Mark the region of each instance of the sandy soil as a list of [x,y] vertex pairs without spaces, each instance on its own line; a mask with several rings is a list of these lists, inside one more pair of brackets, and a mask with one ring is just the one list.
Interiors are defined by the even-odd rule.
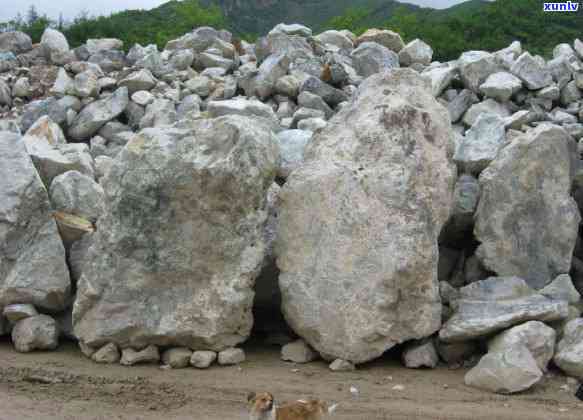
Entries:
[[[573,396],[573,390],[562,389],[567,382],[565,377],[551,374],[531,391],[517,396],[497,396],[466,387],[463,383],[464,369],[451,370],[444,366],[432,371],[404,369],[396,360],[383,359],[348,373],[332,373],[322,361],[298,366],[280,361],[277,348],[247,347],[248,361],[238,367],[216,367],[203,371],[192,369],[168,370],[155,366],[138,366],[130,367],[97,365],[84,358],[72,343],[62,345],[58,351],[49,353],[17,354],[7,341],[0,341],[0,420],[31,419],[118,419],[131,420],[186,419],[213,420],[246,419],[244,399],[249,390],[269,390],[282,400],[299,398],[311,395],[341,403],[336,418],[346,420],[385,420],[414,419],[437,420],[480,419],[546,420],[583,418],[583,404]],[[351,385],[359,390],[359,396],[350,395]],[[405,386],[403,391],[391,389],[398,384]]]

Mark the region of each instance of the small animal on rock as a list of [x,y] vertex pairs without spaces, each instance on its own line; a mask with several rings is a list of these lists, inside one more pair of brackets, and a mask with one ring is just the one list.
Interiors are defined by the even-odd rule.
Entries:
[[273,395],[268,392],[255,393],[251,391],[247,396],[249,412],[249,420],[322,420],[333,414],[338,404],[331,405],[319,399],[313,399],[299,400],[292,402],[285,402],[280,405],[276,404]]

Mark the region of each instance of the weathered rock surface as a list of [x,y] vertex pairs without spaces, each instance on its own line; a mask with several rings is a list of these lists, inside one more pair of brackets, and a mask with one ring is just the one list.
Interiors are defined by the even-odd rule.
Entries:
[[172,348],[165,351],[162,355],[162,363],[174,369],[179,369],[188,367],[193,353],[190,349],[182,347],[183,348]]
[[567,274],[560,275],[548,285],[540,291],[541,294],[551,299],[558,300],[562,300],[566,301],[570,304],[577,304],[581,300],[581,296],[573,284],[571,277]]
[[399,57],[395,52],[390,50],[382,45],[372,42],[366,42],[359,45],[359,47],[352,51],[351,56],[353,60],[354,66],[359,75],[365,78],[377,73],[400,67],[399,66]]
[[358,37],[356,42],[357,46],[363,43],[368,42],[375,42],[397,53],[399,53],[405,45],[401,37],[398,33],[388,30],[382,30],[374,28],[368,30]]
[[439,360],[436,349],[432,340],[426,340],[419,342],[413,342],[407,345],[403,352],[402,357],[404,365],[409,368],[420,368],[424,367],[429,368],[435,368]]
[[192,355],[190,361],[191,365],[197,368],[201,369],[205,369],[209,367],[216,361],[217,357],[217,353],[210,351],[195,351]]
[[102,187],[90,177],[84,175],[77,171],[68,171],[54,178],[50,187],[50,197],[53,207],[56,211],[60,211],[88,219],[89,220],[96,221],[103,212],[104,208],[104,192]]
[[569,272],[580,216],[576,204],[570,196],[571,181],[573,174],[572,160],[574,143],[563,129],[552,125],[544,124],[514,140],[500,151],[497,157],[480,176],[481,197],[477,208],[475,232],[476,239],[481,242],[476,254],[485,267],[501,276],[519,276],[536,288],[542,288],[553,280],[557,275]]
[[510,73],[504,72],[499,72],[490,75],[480,87],[480,91],[486,96],[501,102],[507,101],[517,92],[522,88],[522,81]]
[[449,142],[452,136],[446,110],[436,102],[426,81],[410,70],[398,70],[368,78],[361,86],[355,101],[344,107],[314,139],[306,152],[306,163],[292,174],[282,191],[277,248],[284,314],[291,327],[326,359],[340,358],[358,363],[373,359],[399,342],[426,337],[439,328],[441,308],[437,283],[437,237],[451,206],[454,173]]
[[138,351],[132,348],[126,348],[122,350],[122,355],[119,363],[126,366],[130,366],[141,363],[157,363],[160,359],[160,355],[158,347],[154,345],[149,345],[143,349]]
[[60,127],[45,115],[32,125],[24,136],[23,141],[30,156],[37,170],[47,189],[49,188],[52,183],[54,178],[68,171],[77,171],[93,179],[94,175],[93,162],[87,145],[79,143],[70,144],[66,143],[65,137]]
[[282,360],[286,361],[290,361],[296,363],[308,363],[317,359],[319,355],[311,349],[307,343],[303,340],[299,339],[291,343],[289,343],[283,346],[281,352],[281,356]]
[[209,120],[200,120],[185,124],[185,128],[146,129],[129,141],[101,182],[106,194],[106,208],[85,265],[74,309],[74,325],[77,336],[92,347],[114,342],[123,347],[142,347],[148,344],[164,346],[184,346],[192,349],[221,350],[244,341],[250,333],[252,318],[253,283],[263,260],[264,246],[262,230],[266,219],[266,192],[274,179],[279,151],[273,134],[255,120],[232,116]]
[[26,318],[31,317],[38,315],[38,313],[34,306],[30,304],[11,304],[4,307],[3,312],[3,316],[10,322],[14,323]]
[[57,325],[54,319],[47,315],[36,315],[38,316],[29,317],[16,322],[12,331],[12,341],[17,352],[29,352],[35,350],[54,350],[58,345],[58,339],[59,333]]
[[535,360],[526,347],[522,346],[517,346],[504,352],[490,352],[481,359],[477,366],[468,372],[465,377],[465,381],[466,385],[481,389],[503,394],[510,394],[526,390],[541,380],[543,375]]
[[14,54],[19,54],[27,52],[32,50],[32,41],[29,35],[19,31],[11,31],[9,32],[0,33],[0,52],[10,52]]
[[488,346],[489,352],[499,352],[512,351],[513,348],[521,345],[527,348],[536,362],[539,369],[543,372],[547,370],[547,365],[554,355],[556,335],[554,329],[539,321],[531,321],[512,328],[496,336],[488,342]]
[[460,297],[455,303],[456,312],[447,322],[440,331],[439,336],[442,341],[447,342],[464,341],[486,336],[509,327],[528,321],[535,320],[546,322],[559,320],[565,318],[568,314],[568,305],[566,301],[557,301],[549,299],[537,293],[529,287],[525,281],[519,278],[512,277],[510,278],[491,278],[473,283],[460,289]]
[[239,364],[245,361],[246,357],[245,353],[243,349],[237,348],[229,348],[219,352],[218,355],[218,363],[221,365],[234,365]]
[[467,88],[477,93],[480,87],[487,79],[490,75],[495,73],[500,69],[493,54],[483,51],[469,51],[463,53],[458,60],[459,69],[462,81]]
[[572,376],[583,380],[583,318],[578,318],[569,322],[564,329],[562,340],[558,342],[557,352],[553,360],[557,366],[570,376]]
[[402,66],[410,66],[415,64],[430,65],[433,55],[433,49],[426,43],[419,39],[415,39],[406,45],[399,53],[399,61]]
[[550,85],[553,79],[550,72],[534,57],[529,52],[524,52],[513,64],[510,70],[512,74],[513,74],[522,80],[527,88],[533,90],[541,89]]
[[280,146],[281,156],[281,164],[277,175],[285,179],[296,169],[303,163],[305,149],[312,137],[312,132],[295,129],[293,130],[284,130],[277,134],[278,141]]
[[329,369],[332,371],[340,372],[345,371],[354,371],[356,368],[354,364],[349,361],[348,361],[341,359],[336,359],[329,365]]
[[460,169],[466,173],[478,175],[495,159],[499,151],[506,144],[505,122],[502,118],[494,114],[482,114],[467,133],[457,148],[454,158]]
[[128,90],[126,87],[122,87],[117,90],[109,97],[94,102],[85,107],[76,117],[68,131],[68,135],[75,140],[85,140],[96,134],[106,123],[123,113],[129,103]]
[[112,364],[119,362],[121,357],[118,347],[113,343],[108,343],[95,352],[91,357],[93,361],[97,363]]
[[58,311],[65,308],[70,293],[70,281],[65,259],[65,250],[58,233],[56,224],[50,213],[51,209],[47,193],[27,153],[21,137],[14,133],[2,132],[0,136],[0,181],[0,218],[3,222],[0,232],[0,307],[15,303],[29,303],[49,311]]

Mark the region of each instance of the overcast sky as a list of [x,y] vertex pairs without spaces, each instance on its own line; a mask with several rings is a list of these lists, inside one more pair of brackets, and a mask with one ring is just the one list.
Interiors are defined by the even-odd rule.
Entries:
[[[8,20],[14,17],[20,11],[24,16],[30,5],[34,5],[41,14],[46,14],[53,18],[57,18],[61,12],[67,20],[76,16],[82,11],[87,11],[92,15],[106,15],[112,12],[129,9],[149,9],[158,6],[168,0],[95,0],[91,1],[83,0],[0,0],[0,21]],[[465,1],[466,0],[404,0],[408,2],[428,7],[443,8]]]

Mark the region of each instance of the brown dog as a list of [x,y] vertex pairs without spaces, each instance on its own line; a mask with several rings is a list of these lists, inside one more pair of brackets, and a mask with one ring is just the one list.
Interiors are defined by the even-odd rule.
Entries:
[[251,391],[248,395],[249,412],[250,412],[249,420],[320,420],[333,413],[337,406],[336,404],[331,406],[324,402],[318,399],[300,400],[289,403],[285,403],[280,406],[276,405],[272,394],[267,392],[257,394]]

